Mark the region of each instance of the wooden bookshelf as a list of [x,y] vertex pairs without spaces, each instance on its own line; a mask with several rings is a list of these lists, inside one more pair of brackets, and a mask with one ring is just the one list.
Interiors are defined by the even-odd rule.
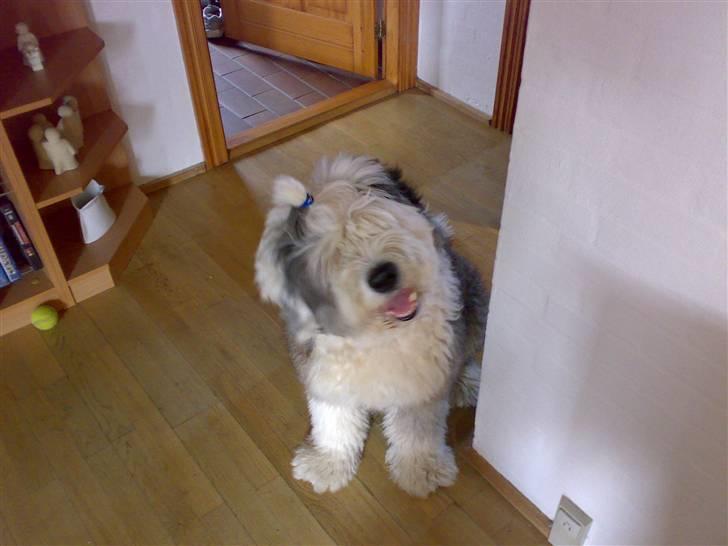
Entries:
[[[119,144],[128,129],[124,121],[110,109],[104,70],[97,57],[105,44],[89,27],[84,2],[60,1],[53,5],[53,17],[48,17],[43,3],[29,3],[25,0],[5,0],[3,16],[28,23],[32,32],[37,32],[45,61],[43,71],[33,72],[22,64],[21,56],[13,46],[0,51],[0,165],[9,186],[9,194],[43,262],[43,269],[26,274],[22,279],[0,290],[0,335],[29,324],[31,311],[39,304],[50,303],[61,310],[113,286],[134,252],[150,223],[152,215],[146,196],[129,180],[127,151]],[[84,121],[84,146],[78,154],[79,168],[57,176],[53,172],[39,169],[26,136],[34,112],[43,112],[55,124],[58,98],[70,93],[78,98]],[[109,231],[96,242],[86,245],[82,241],[78,219],[68,199],[81,192],[86,184],[95,177],[108,188],[107,199],[118,217]],[[0,25],[0,43],[5,45],[14,43],[13,25]]]

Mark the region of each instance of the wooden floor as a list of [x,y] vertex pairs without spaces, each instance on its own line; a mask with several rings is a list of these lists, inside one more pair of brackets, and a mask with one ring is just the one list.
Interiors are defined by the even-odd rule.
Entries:
[[410,498],[389,481],[384,462],[385,443],[377,424],[373,427],[356,480],[338,494],[315,495],[308,485],[291,479],[291,452],[306,434],[308,425],[304,396],[288,361],[276,311],[259,303],[253,284],[253,259],[272,177],[282,172],[305,178],[317,157],[342,150],[371,154],[399,164],[435,207],[450,213],[462,248],[490,279],[510,141],[431,98],[414,92],[371,106],[287,142],[152,196],[156,220],[119,286],[68,310],[55,330],[43,334],[29,327],[0,339],[0,544],[402,544],[536,544],[545,540],[475,472],[466,449],[473,412],[452,416],[460,473],[458,483],[423,500]]

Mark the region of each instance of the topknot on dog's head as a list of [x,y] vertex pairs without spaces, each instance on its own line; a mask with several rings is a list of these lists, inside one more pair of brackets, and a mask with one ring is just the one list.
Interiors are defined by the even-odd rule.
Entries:
[[380,197],[396,201],[402,204],[413,206],[423,212],[425,207],[417,191],[402,180],[401,170],[397,167],[389,166],[372,157],[366,156],[355,156],[347,154],[340,154],[334,158],[322,158],[317,164],[312,180],[314,187],[320,188],[333,183],[348,183],[361,194],[373,194]]
[[304,208],[311,204],[312,200],[311,194],[308,193],[304,185],[296,179],[290,176],[279,176],[274,180],[273,189],[273,202],[274,206],[285,206],[299,208]]
[[315,168],[312,179],[315,186],[322,186],[334,182],[347,182],[364,191],[374,184],[387,182],[388,178],[385,166],[377,160],[368,156],[355,156],[348,154],[342,153],[333,158],[325,157],[320,159]]

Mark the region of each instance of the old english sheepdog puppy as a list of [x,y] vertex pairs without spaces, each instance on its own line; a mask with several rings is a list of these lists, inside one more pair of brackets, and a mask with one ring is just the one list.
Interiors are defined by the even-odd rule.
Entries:
[[316,492],[335,491],[345,486],[355,475],[368,431],[370,412],[383,412],[383,430],[389,443],[385,459],[394,482],[412,495],[425,496],[439,487],[453,484],[458,473],[452,450],[445,442],[449,405],[473,405],[477,399],[480,371],[477,355],[482,346],[488,299],[476,269],[452,249],[450,228],[444,215],[431,215],[415,191],[400,179],[400,170],[387,168],[374,158],[341,156],[331,161],[323,159],[316,168],[309,191],[295,178],[283,176],[274,181],[273,202],[256,256],[256,280],[263,298],[279,306],[286,322],[291,356],[307,395],[312,425],[311,434],[297,451],[292,463],[295,478],[310,482]]

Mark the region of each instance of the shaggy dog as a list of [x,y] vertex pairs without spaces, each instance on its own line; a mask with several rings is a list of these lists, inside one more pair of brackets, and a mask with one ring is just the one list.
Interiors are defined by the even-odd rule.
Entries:
[[263,298],[279,306],[286,322],[291,356],[306,392],[312,425],[310,436],[297,451],[292,463],[295,478],[310,482],[316,492],[335,491],[345,486],[356,472],[368,430],[370,412],[383,412],[383,430],[389,443],[385,459],[394,482],[412,495],[426,496],[440,486],[451,486],[458,475],[453,453],[445,441],[449,405],[473,405],[477,399],[480,371],[477,355],[482,346],[488,299],[476,269],[452,249],[450,228],[444,215],[431,215],[415,191],[400,179],[400,172],[368,157],[339,156],[332,161],[322,160],[314,173],[310,195],[300,181],[283,176],[274,181],[273,203],[256,256],[256,280]]

